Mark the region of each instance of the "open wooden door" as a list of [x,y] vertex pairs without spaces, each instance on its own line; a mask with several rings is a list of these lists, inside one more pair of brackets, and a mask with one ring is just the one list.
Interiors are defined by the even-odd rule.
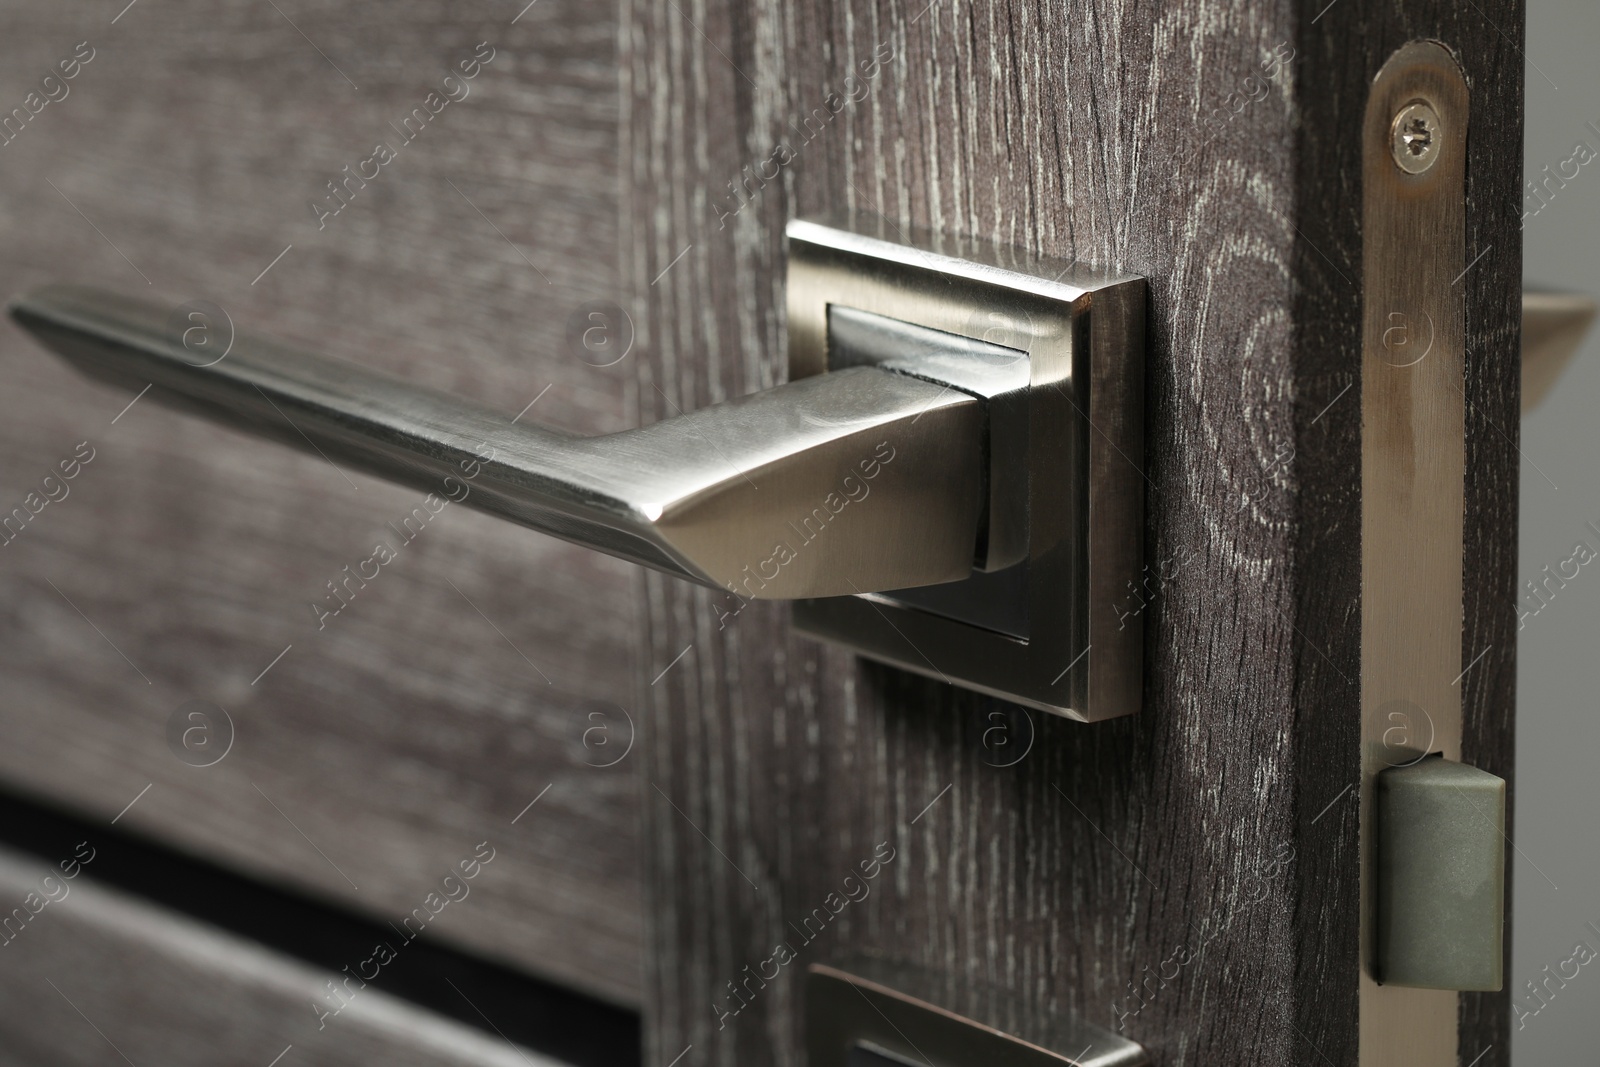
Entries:
[[[1432,0],[1202,0],[1139,6],[1100,0],[658,0],[359,5],[137,3],[93,15],[35,2],[1,16],[0,54],[56,71],[0,134],[6,293],[77,281],[167,298],[170,316],[52,289],[16,305],[26,330],[116,385],[86,384],[7,328],[0,468],[24,512],[2,537],[0,793],[17,824],[58,816],[137,853],[161,877],[104,881],[154,897],[136,906],[99,887],[4,938],[0,1031],[29,1054],[86,1064],[105,1052],[79,1018],[141,1063],[269,1062],[285,1042],[331,1062],[499,1063],[529,1044],[565,1063],[613,1062],[640,1022],[651,1067],[801,1067],[861,976],[922,1001],[1009,1034],[1098,1033],[1050,1062],[1505,1067],[1509,998],[1485,979],[1437,990],[1376,983],[1376,775],[1433,756],[1510,779],[1514,708],[1523,9]],[[639,498],[626,540],[602,503],[532,467],[472,484],[498,515],[658,567],[645,571],[360,474],[360,463],[415,486],[457,460],[465,424],[529,450],[699,415],[727,399],[792,388],[788,226],[841,213],[872,218],[887,243],[922,234],[1007,263],[1037,258],[1144,281],[1139,438],[1123,448],[1087,413],[1083,440],[1121,455],[1141,523],[1118,549],[1144,568],[1086,607],[1143,634],[1133,713],[1089,723],[952,684],[942,650],[912,640],[871,660],[800,633],[791,607],[705,588],[721,571],[659,529]],[[428,929],[442,956],[411,952],[336,1025],[318,983],[371,962],[329,931],[393,927],[475,856],[489,873]],[[209,364],[184,358],[239,325],[365,369],[248,345]],[[240,426],[311,447],[301,457],[156,406],[185,390]],[[225,986],[252,1019],[218,1039],[184,998]],[[907,372],[893,398],[911,424],[949,391]],[[171,1024],[142,1024],[141,973],[170,991]],[[975,417],[923,435],[930,455],[978,433]],[[967,1067],[959,1040],[918,1049],[908,1062]],[[35,868],[0,853],[0,883],[25,893]],[[426,387],[465,395],[385,421]],[[233,924],[258,891],[268,913],[319,918]],[[911,1054],[860,1047],[849,1067],[900,1063]],[[81,984],[40,985],[38,968],[71,962]],[[183,863],[223,879],[198,903]],[[924,514],[906,507],[894,538],[917,542]],[[1116,298],[1085,288],[1101,324]],[[829,422],[806,408],[783,428]]]

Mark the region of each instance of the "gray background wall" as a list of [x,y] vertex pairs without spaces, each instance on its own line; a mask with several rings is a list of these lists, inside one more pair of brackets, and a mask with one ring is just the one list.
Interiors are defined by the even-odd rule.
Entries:
[[[1514,892],[1514,946],[1508,974],[1515,1002],[1530,1010],[1513,1027],[1514,1062],[1529,1067],[1600,1064],[1600,958],[1586,965],[1541,1008],[1525,985],[1564,965],[1580,941],[1600,952],[1600,657],[1600,562],[1599,558],[1557,593],[1538,614],[1526,617],[1519,635],[1519,734],[1515,823],[1518,852],[1511,857]],[[1598,155],[1524,225],[1525,282],[1600,292],[1600,6],[1592,0],[1530,0],[1528,5],[1526,178],[1570,159],[1580,140]],[[1578,542],[1600,551],[1600,508],[1600,335],[1593,334],[1549,399],[1522,422],[1520,577],[1526,581],[1570,558]]]

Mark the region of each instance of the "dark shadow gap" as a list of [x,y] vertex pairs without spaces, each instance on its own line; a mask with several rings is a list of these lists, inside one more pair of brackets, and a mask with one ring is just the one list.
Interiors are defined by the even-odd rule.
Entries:
[[[97,851],[89,876],[100,882],[331,972],[370,955],[374,943],[395,940],[394,928],[359,913],[281,888],[270,887],[99,820],[90,821],[0,787],[0,843],[52,862],[71,854],[77,842],[89,840]],[[642,1063],[640,1015],[465,952],[423,939],[410,942],[371,986],[459,1022],[578,1067],[634,1067]]]

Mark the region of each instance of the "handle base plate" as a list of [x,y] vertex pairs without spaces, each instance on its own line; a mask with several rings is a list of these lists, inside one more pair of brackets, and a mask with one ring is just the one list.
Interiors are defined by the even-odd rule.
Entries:
[[[1143,362],[1144,280],[955,237],[904,231],[892,223],[863,214],[789,223],[789,379],[795,380],[862,362],[859,347],[840,344],[837,312],[858,312],[1023,353],[1029,370],[1017,402],[1021,439],[1010,423],[992,422],[990,556],[964,581],[909,592],[803,600],[795,603],[795,626],[808,635],[847,646],[869,658],[1058,715],[1089,721],[1136,712],[1142,692],[1143,608],[1163,578],[1143,566]],[[1005,522],[1004,500],[1023,500],[1013,527]]]

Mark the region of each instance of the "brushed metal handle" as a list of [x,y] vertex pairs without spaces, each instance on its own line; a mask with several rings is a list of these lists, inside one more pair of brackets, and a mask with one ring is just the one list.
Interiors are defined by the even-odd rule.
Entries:
[[943,583],[969,577],[987,509],[986,401],[902,361],[896,370],[863,366],[822,374],[640,428],[596,437],[575,437],[520,422],[464,399],[411,385],[357,365],[239,334],[224,358],[201,364],[161,306],[91,289],[52,285],[12,301],[10,316],[41,343],[90,377],[136,389],[152,383],[151,398],[417,488],[438,492],[536,530],[749,598],[826,597]]

